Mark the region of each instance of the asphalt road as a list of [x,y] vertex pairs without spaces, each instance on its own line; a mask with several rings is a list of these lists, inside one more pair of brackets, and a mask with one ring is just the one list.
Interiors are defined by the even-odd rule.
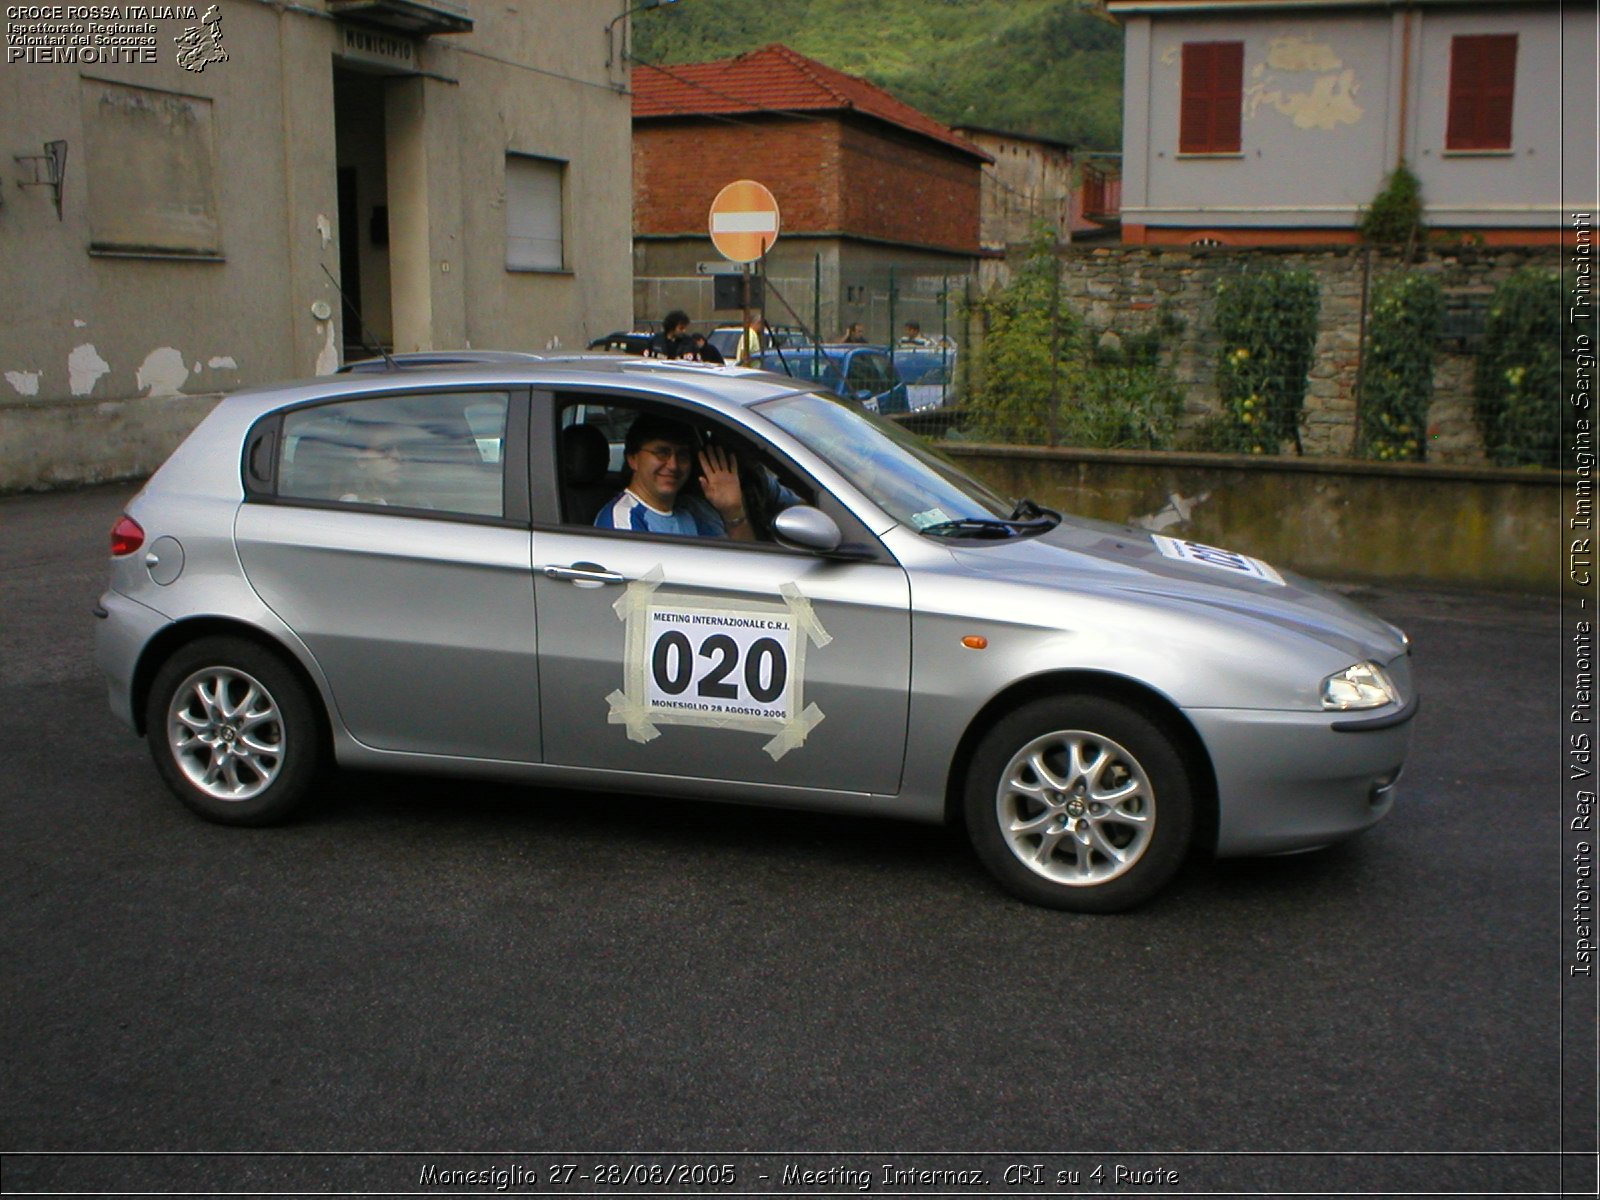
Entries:
[[[428,1166],[538,1171],[500,1190],[673,1195],[662,1180],[613,1178],[630,1151],[670,1164],[730,1163],[738,1174],[698,1189],[712,1195],[770,1191],[857,1193],[853,1171],[895,1162],[949,1174],[905,1193],[1136,1194],[1318,1191],[1551,1193],[1561,1186],[1561,1121],[1592,1106],[1592,1058],[1561,1047],[1560,630],[1555,599],[1364,588],[1357,597],[1412,633],[1424,702],[1412,761],[1391,819],[1355,843],[1302,857],[1193,866],[1152,905],[1118,918],[1072,916],[1023,906],[994,888],[958,835],[921,826],[646,799],[371,776],[345,778],[335,801],[287,828],[239,832],[193,820],[162,788],[141,742],[112,722],[89,655],[108,530],[127,491],[117,487],[0,500],[0,1062],[0,1163],[5,1191],[443,1191]],[[1004,1179],[1013,1163],[1045,1174]],[[465,1193],[496,1188],[458,1176]]]

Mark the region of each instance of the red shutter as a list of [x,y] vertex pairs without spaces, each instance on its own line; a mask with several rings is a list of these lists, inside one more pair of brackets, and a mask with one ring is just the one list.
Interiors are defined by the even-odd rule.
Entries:
[[1182,66],[1179,153],[1236,153],[1241,145],[1243,42],[1213,42],[1209,43],[1185,43],[1182,52]]
[[1202,153],[1209,150],[1211,119],[1211,43],[1185,43],[1182,49],[1179,153]]
[[1216,43],[1213,79],[1215,90],[1213,109],[1212,139],[1215,152],[1238,152],[1241,148],[1243,53],[1243,42]]
[[1454,36],[1452,43],[1446,140],[1446,149],[1457,150],[1510,149],[1512,145],[1512,124],[1517,42],[1516,34]]

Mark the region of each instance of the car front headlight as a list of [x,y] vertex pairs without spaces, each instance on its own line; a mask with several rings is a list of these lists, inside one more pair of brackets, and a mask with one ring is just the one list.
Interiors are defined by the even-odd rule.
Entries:
[[1386,704],[1399,702],[1398,690],[1380,666],[1371,662],[1359,662],[1324,679],[1320,688],[1323,709],[1343,711],[1375,708]]

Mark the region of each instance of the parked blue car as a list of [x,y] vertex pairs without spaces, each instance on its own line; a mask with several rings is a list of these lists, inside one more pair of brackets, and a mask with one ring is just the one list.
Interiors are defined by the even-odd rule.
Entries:
[[894,349],[893,358],[896,369],[907,387],[910,412],[943,407],[952,403],[956,376],[957,347],[953,346],[921,346],[909,347],[902,345]]
[[908,392],[886,347],[850,344],[823,344],[768,350],[757,356],[753,364],[762,369],[821,384],[840,398],[857,402],[870,412],[885,414],[909,412]]

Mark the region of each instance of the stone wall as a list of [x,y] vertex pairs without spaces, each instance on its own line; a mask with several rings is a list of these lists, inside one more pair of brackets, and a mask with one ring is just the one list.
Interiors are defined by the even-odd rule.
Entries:
[[1560,513],[1572,511],[1573,476],[1551,471],[1211,454],[1063,449],[946,443],[941,447],[1003,495],[1024,496],[1075,515],[1112,521],[1256,555],[1282,567],[1327,580],[1454,586],[1554,593],[1562,586],[1563,536]]
[[[1214,327],[1215,287],[1219,279],[1257,264],[1310,269],[1320,284],[1321,304],[1314,366],[1309,376],[1302,435],[1306,455],[1345,456],[1353,453],[1364,285],[1396,270],[1437,274],[1444,288],[1446,307],[1480,322],[1495,287],[1524,265],[1559,270],[1559,248],[1431,248],[1418,253],[1415,262],[1356,246],[1309,249],[1074,245],[1061,250],[1063,294],[1094,331],[1139,332],[1153,327],[1165,309],[1182,322],[1182,332],[1169,339],[1169,362],[1186,393],[1184,427],[1190,430],[1220,409],[1213,376],[1219,344]],[[1429,416],[1428,460],[1447,463],[1482,463],[1483,451],[1473,416],[1472,388],[1476,356],[1472,338],[1441,340],[1436,360],[1435,393]],[[990,264],[993,279],[1004,278],[1004,266]]]

